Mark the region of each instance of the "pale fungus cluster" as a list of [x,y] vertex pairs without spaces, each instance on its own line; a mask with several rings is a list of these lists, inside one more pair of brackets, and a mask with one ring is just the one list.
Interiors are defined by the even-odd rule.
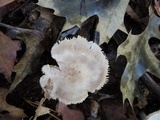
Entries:
[[42,67],[42,71],[44,74],[40,79],[40,84],[45,93],[45,97],[49,99],[51,98],[53,99],[57,99],[62,102],[66,104],[74,104],[79,103],[83,101],[87,98],[89,92],[93,93],[95,90],[99,90],[108,80],[107,76],[108,76],[109,63],[105,56],[101,50],[101,49],[97,44],[92,42],[88,42],[84,37],[78,36],[77,38],[67,39],[64,40],[57,43],[52,47],[51,54],[52,58],[53,58],[57,61],[58,65],[58,66],[49,65],[45,65]]

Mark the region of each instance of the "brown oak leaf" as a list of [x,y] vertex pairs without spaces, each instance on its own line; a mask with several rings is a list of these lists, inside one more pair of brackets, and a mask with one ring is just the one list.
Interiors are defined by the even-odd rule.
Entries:
[[16,52],[21,49],[20,47],[20,43],[16,41],[14,41],[9,37],[4,34],[0,31],[0,73],[3,73],[6,79],[9,81],[11,77],[13,66],[14,68],[14,64],[16,59]]

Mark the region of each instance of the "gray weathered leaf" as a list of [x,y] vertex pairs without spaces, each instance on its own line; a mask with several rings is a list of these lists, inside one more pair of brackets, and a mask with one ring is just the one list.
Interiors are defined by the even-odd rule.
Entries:
[[149,24],[143,33],[139,35],[132,35],[130,34],[126,41],[120,45],[118,49],[117,56],[121,55],[125,55],[127,59],[127,64],[121,79],[121,90],[123,94],[123,101],[126,99],[128,99],[131,105],[132,105],[134,98],[136,97],[140,98],[140,93],[137,87],[138,81],[141,76],[147,71],[151,73],[160,78],[160,69],[159,71],[160,65],[160,61],[155,57],[150,48],[148,42],[150,38],[154,37],[160,39],[160,34],[159,30],[160,18],[158,18],[153,12],[150,16]]
[[44,2],[43,0],[39,0],[38,6],[39,5],[54,9],[56,14],[63,16],[64,16],[67,18],[67,22],[63,29],[65,30],[70,28],[74,26],[76,24],[80,25],[85,19],[93,15],[97,14],[99,17],[99,23],[97,27],[98,32],[100,32],[100,43],[106,42],[110,41],[109,40],[118,29],[125,31],[124,27],[123,26],[123,20],[124,16],[129,0],[91,0],[93,1],[87,0],[48,0]]

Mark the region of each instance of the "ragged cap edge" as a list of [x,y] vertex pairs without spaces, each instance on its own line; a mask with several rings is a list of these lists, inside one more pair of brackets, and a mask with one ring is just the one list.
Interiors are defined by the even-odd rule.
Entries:
[[[58,98],[59,100],[60,101],[66,104],[74,104],[83,102],[87,97],[88,96],[88,92],[95,92],[95,90],[99,90],[100,89],[108,82],[109,64],[109,63],[105,56],[98,45],[92,42],[88,42],[84,37],[78,36],[77,38],[69,39],[71,40],[65,39],[65,40],[55,44],[52,49],[51,52],[52,57],[56,60],[59,66],[61,66],[59,69],[59,73],[57,74],[54,73],[55,69],[58,69],[55,67],[53,67],[49,65],[43,66],[42,70],[45,75],[41,77],[40,82],[40,83],[42,87],[45,92],[47,92],[48,97],[50,97],[54,99]],[[82,64],[86,64],[84,63],[90,61],[94,64],[85,65],[87,66],[87,71],[90,70],[91,75],[87,76],[88,77],[81,80],[77,77],[76,81],[78,83],[74,85],[65,78],[63,78],[63,69],[70,69],[69,65],[75,63],[69,63],[70,61],[72,62],[73,60],[69,60],[64,53],[66,52],[70,52],[72,53],[68,55],[75,55],[79,60],[80,58],[85,56],[80,56],[76,53],[84,53],[86,57],[87,56],[91,56],[87,58],[88,61],[81,61],[80,59],[79,63],[75,64],[80,64],[80,68]],[[49,82],[45,80],[47,76],[48,76],[54,85],[55,86],[52,86],[57,88],[47,90],[43,88],[45,87],[43,86],[48,86]],[[63,61],[63,60],[64,55],[68,61]],[[82,70],[79,68],[74,68],[77,69]],[[65,84],[70,84],[71,83],[71,85],[67,85]],[[89,67],[93,68],[95,69],[89,69],[91,68]],[[83,85],[82,87],[78,85]],[[64,63],[62,65],[61,61],[62,62]],[[72,57],[75,59],[77,59],[76,58]],[[70,70],[65,70],[68,71]],[[60,76],[55,76],[58,75]],[[44,85],[41,84],[46,84]]]

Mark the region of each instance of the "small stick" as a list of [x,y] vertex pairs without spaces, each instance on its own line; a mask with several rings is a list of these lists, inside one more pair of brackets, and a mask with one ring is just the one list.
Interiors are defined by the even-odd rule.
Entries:
[[145,86],[153,92],[160,101],[160,86],[152,79],[150,75],[146,72],[142,77],[141,81],[143,82]]

